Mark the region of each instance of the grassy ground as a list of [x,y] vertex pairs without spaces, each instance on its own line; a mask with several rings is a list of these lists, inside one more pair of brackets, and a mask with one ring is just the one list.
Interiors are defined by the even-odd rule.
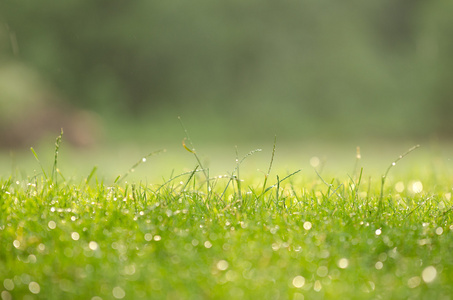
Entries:
[[186,155],[194,156],[186,170],[170,172],[170,165],[159,181],[132,180],[132,171],[106,180],[95,168],[84,176],[66,176],[55,154],[53,163],[36,163],[37,171],[28,175],[15,173],[0,180],[0,294],[3,299],[247,299],[449,299],[453,293],[453,256],[452,177],[446,164],[406,164],[418,150],[401,159],[395,154],[396,167],[390,160],[381,165],[381,173],[369,173],[359,159],[353,160],[347,171],[333,177],[325,171],[322,160],[311,159],[312,168],[301,170],[286,166],[284,171],[273,165],[275,157],[269,153],[264,171],[250,175],[242,169],[259,151],[241,157],[222,177],[203,169],[205,162],[187,145]]

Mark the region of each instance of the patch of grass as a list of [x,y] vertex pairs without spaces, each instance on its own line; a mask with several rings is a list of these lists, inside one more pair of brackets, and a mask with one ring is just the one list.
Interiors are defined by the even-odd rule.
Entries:
[[[131,171],[109,184],[97,178],[95,166],[88,176],[79,180],[63,177],[57,182],[57,154],[61,137],[57,144],[54,164],[50,173],[42,166],[42,173],[24,179],[12,177],[0,180],[0,294],[2,300],[17,299],[269,299],[448,299],[453,293],[453,227],[451,191],[451,177],[427,174],[422,178],[413,178],[412,168],[401,178],[388,178],[390,167],[381,181],[365,175],[357,160],[352,176],[331,177],[320,170],[293,170],[271,175],[275,152],[275,141],[267,174],[248,178],[240,178],[239,167],[254,151],[239,159],[231,174],[211,177],[197,156],[197,166],[188,172],[173,175],[159,184],[121,182]],[[143,163],[143,158],[132,169]]]

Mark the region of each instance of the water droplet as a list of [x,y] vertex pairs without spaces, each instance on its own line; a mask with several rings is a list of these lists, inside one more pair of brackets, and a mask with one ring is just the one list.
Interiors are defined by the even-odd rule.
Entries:
[[31,254],[30,254],[27,259],[29,263],[36,263],[37,259],[35,255]]
[[435,232],[436,232],[437,235],[442,235],[443,231],[443,228],[442,227],[438,227]]
[[147,159],[146,158],[142,158],[142,162],[146,162]]
[[7,291],[2,291],[0,295],[1,299],[4,300],[11,300],[13,299],[11,293],[10,293]]
[[13,245],[15,248],[19,248],[21,244],[19,240],[15,240],[13,241]]
[[71,234],[71,238],[76,241],[79,240],[80,236],[77,232],[72,232]]
[[307,221],[305,222],[304,222],[303,226],[305,230],[309,230],[313,227],[312,226],[311,222]]
[[315,168],[319,166],[320,162],[320,159],[318,157],[314,156],[311,158],[310,159],[310,165]]
[[305,278],[303,276],[297,275],[299,276],[295,276],[292,281],[293,286],[297,288],[302,288],[305,284]]
[[6,289],[10,291],[14,289],[15,285],[13,281],[14,280],[9,279],[5,279],[3,282],[3,284],[5,288]]
[[99,247],[98,243],[94,241],[90,241],[88,247],[93,251],[97,250]]
[[114,297],[114,298],[119,299],[120,299],[124,298],[126,294],[124,290],[120,287],[119,288],[118,286],[113,288],[112,293]]
[[404,191],[405,187],[403,182],[401,181],[397,182],[395,185],[395,189],[398,193],[402,193]]
[[154,241],[161,241],[161,239],[162,239],[160,235],[155,235],[154,237]]
[[377,270],[381,270],[383,267],[383,263],[381,261],[377,261],[379,262],[376,262],[375,267]]
[[210,241],[206,241],[204,244],[205,248],[209,248],[208,249],[212,247],[212,243]]
[[381,229],[377,229],[375,232],[375,233],[377,236],[381,235],[382,231]]
[[[226,274],[226,276],[225,276],[227,280],[231,282],[236,281],[239,276],[238,276],[237,272],[233,271],[234,270],[229,270]],[[240,298],[242,298],[241,296]]]
[[29,286],[29,289],[31,293],[35,294],[39,294],[40,292],[40,286],[37,282],[31,281],[33,282],[30,282],[28,286]]
[[349,260],[346,258],[341,258],[338,262],[338,267],[342,269],[346,269],[347,268],[349,264]]
[[435,267],[433,266],[428,266],[423,270],[422,275],[423,281],[425,281],[427,283],[433,282],[435,279],[437,275],[437,271]]
[[407,284],[409,288],[415,288],[420,285],[421,281],[421,278],[419,276],[415,276],[408,279],[408,280]]
[[147,233],[144,235],[144,239],[147,241],[151,241],[153,237],[151,233]]
[[221,260],[217,263],[216,267],[217,265],[217,269],[223,271],[227,269],[229,265],[227,261],[223,260]]
[[318,292],[322,289],[322,285],[320,281],[318,279],[314,284],[314,289],[317,293]]
[[412,191],[415,193],[421,193],[423,190],[423,186],[421,182],[420,181],[416,181],[412,183]]
[[40,243],[38,246],[38,250],[42,252],[43,251],[44,251],[46,247],[45,246],[44,244]]
[[56,227],[56,222],[54,221],[49,221],[48,223],[48,227],[51,229],[55,229]]
[[396,164],[396,162],[392,162],[392,166],[395,166]]
[[321,266],[317,269],[316,274],[320,277],[324,277],[328,275],[328,268],[325,266]]
[[294,292],[293,297],[292,299],[295,300],[304,300],[305,298],[303,294],[301,293],[295,293]]

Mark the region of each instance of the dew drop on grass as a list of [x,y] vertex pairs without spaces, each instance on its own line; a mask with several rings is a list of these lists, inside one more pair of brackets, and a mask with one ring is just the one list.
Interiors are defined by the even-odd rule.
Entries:
[[328,275],[328,268],[325,266],[321,266],[317,269],[316,274],[320,277],[324,277]]
[[375,232],[375,233],[377,236],[381,235],[382,231],[381,229],[377,229]]
[[309,230],[313,227],[312,226],[311,222],[307,221],[305,222],[304,222],[303,226],[305,230]]
[[295,276],[292,281],[293,286],[297,288],[302,288],[305,284],[305,278],[303,276],[299,275],[297,276]]
[[4,300],[11,300],[13,299],[11,293],[10,293],[7,291],[2,291],[0,295],[1,299]]
[[375,267],[377,270],[381,270],[383,267],[383,263],[381,261],[377,261],[379,262],[376,262]]
[[142,162],[146,162],[148,160],[146,158],[142,158]]
[[88,246],[90,249],[90,250],[94,251],[98,249],[99,248],[98,243],[94,241],[90,241]]
[[71,234],[71,238],[75,241],[79,240],[80,237],[79,233],[75,232],[72,232]]
[[310,165],[314,168],[318,167],[320,163],[320,159],[316,156],[312,156],[314,157],[310,158]]
[[33,282],[30,282],[28,286],[29,286],[29,289],[31,293],[35,294],[39,294],[40,292],[40,286],[37,282],[31,281]]
[[148,233],[147,232],[144,236],[144,239],[147,241],[151,241],[153,237],[152,234]]
[[112,293],[114,297],[114,298],[119,299],[120,299],[124,298],[126,294],[124,290],[120,287],[119,288],[118,286],[113,288]]
[[437,271],[435,267],[433,266],[428,266],[423,270],[422,275],[423,281],[427,282],[425,283],[430,283],[434,281],[437,275]]
[[48,223],[48,227],[51,229],[55,229],[56,227],[56,222],[54,221],[49,221]]
[[21,244],[19,240],[15,240],[13,241],[13,245],[15,248],[19,248]]
[[209,248],[208,249],[212,247],[212,243],[210,241],[206,241],[204,244],[205,248]]
[[317,293],[318,292],[322,289],[322,285],[320,281],[318,279],[314,284],[314,289]]
[[397,182],[395,185],[395,189],[398,193],[402,193],[404,191],[405,187],[403,182],[401,181]]
[[227,269],[229,265],[227,261],[223,260],[220,260],[217,264],[217,266],[216,264],[218,270],[223,271]]
[[10,291],[14,289],[15,285],[13,281],[14,280],[9,279],[5,279],[3,282],[3,286],[6,287],[4,288]]
[[303,294],[299,293],[294,293],[293,298],[291,299],[296,300],[304,300],[305,298]]
[[29,263],[36,263],[37,259],[35,255],[31,254],[30,254],[27,259]]
[[423,190],[423,186],[421,182],[420,181],[416,181],[412,183],[412,191],[415,193],[421,193]]
[[409,277],[407,284],[409,288],[415,288],[420,285],[421,281],[421,278],[419,276],[415,276],[410,278]]
[[380,261],[384,262],[386,261],[388,256],[387,253],[383,252],[378,256],[378,257]]
[[349,260],[346,258],[341,258],[338,262],[338,267],[342,269],[346,269],[347,268],[349,264]]
[[38,250],[42,252],[43,251],[44,251],[46,247],[45,246],[43,243],[40,243],[38,246]]
[[437,235],[442,235],[443,231],[443,228],[442,227],[438,227],[435,232],[436,232]]

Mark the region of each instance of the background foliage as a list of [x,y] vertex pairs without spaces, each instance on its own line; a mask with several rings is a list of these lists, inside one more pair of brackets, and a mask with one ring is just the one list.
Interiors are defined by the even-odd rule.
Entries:
[[104,1],[30,1],[1,0],[0,5],[0,107],[4,114],[13,110],[12,106],[35,97],[37,89],[82,108],[93,110],[112,120],[143,120],[163,126],[164,119],[176,123],[176,116],[180,115],[200,121],[200,125],[212,124],[240,135],[269,136],[269,132],[284,136],[319,136],[450,137],[453,133],[453,124],[450,120],[453,103],[453,20],[451,16],[453,5],[450,1],[391,0],[375,1],[243,1]]

